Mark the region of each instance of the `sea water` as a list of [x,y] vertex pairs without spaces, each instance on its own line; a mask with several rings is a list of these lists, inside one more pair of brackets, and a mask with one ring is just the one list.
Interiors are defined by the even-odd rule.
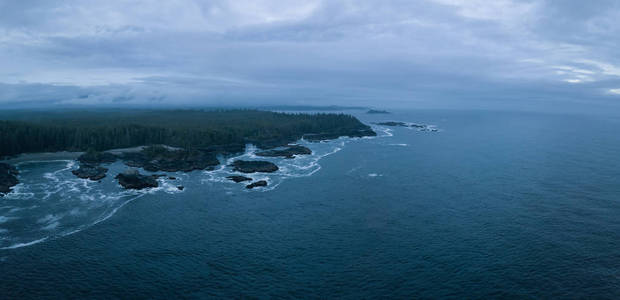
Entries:
[[0,202],[0,298],[80,297],[165,298],[175,297],[340,298],[615,298],[620,294],[620,176],[620,119],[612,117],[481,111],[402,111],[387,115],[356,114],[364,122],[398,121],[434,125],[438,132],[373,125],[379,136],[372,138],[346,138],[320,143],[299,142],[313,150],[313,155],[293,159],[256,157],[253,146],[237,158],[271,160],[280,166],[278,173],[248,175],[254,179],[268,181],[268,187],[250,190],[224,178],[235,173],[226,165],[236,158],[221,157],[223,163],[217,170],[167,174],[176,178],[160,177],[160,188],[141,191],[124,191],[112,177],[126,168],[119,162],[108,165],[108,176],[99,182],[78,179],[70,173],[78,165],[72,161],[36,161],[19,164],[20,184]]

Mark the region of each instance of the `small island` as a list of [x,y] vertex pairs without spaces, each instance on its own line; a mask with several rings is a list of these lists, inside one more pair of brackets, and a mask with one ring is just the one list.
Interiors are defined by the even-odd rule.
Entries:
[[281,147],[269,150],[258,152],[256,154],[257,156],[270,157],[278,157],[293,158],[297,155],[309,155],[313,153],[309,148],[299,145],[289,145],[285,147]]
[[409,127],[409,124],[404,122],[396,121],[389,121],[385,122],[378,122],[374,124],[385,126],[398,127]]
[[116,178],[121,186],[127,189],[133,189],[140,190],[145,188],[158,187],[158,183],[155,176],[149,176],[140,174],[137,170],[133,169],[129,169],[122,173],[118,174],[115,178]]
[[273,163],[266,161],[255,161],[235,160],[231,165],[234,171],[245,173],[253,173],[257,172],[270,173],[277,171],[279,169],[278,166]]
[[371,109],[366,112],[368,114],[390,114],[390,112],[383,110],[379,110]]
[[265,180],[261,180],[252,183],[246,186],[247,189],[252,189],[256,187],[263,187],[267,186],[267,182]]
[[419,131],[426,131],[435,132],[439,131],[434,125],[418,124],[414,123],[410,123],[399,121],[388,121],[384,122],[377,122],[373,124],[384,126],[396,127],[400,127],[413,128],[418,130]]
[[236,183],[247,181],[252,181],[252,178],[247,177],[238,175],[235,175],[231,176],[227,176],[226,178],[235,182]]
[[78,177],[84,179],[89,179],[95,181],[103,179],[106,175],[108,169],[94,164],[81,163],[78,169],[72,171],[73,174]]

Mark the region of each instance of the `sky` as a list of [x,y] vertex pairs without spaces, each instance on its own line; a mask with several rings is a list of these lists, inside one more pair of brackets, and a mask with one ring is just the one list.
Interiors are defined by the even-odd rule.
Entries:
[[298,0],[214,1],[180,0],[102,1],[0,0],[0,106],[4,108],[62,106],[198,106],[279,104],[302,105],[350,105],[382,108],[397,107],[426,108],[510,108],[551,110],[614,109],[620,109],[620,1],[610,0],[493,0]]

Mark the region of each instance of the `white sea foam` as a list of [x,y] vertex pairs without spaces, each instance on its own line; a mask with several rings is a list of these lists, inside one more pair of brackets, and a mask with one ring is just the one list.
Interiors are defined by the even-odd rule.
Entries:
[[24,183],[19,183],[13,187],[11,192],[10,192],[4,196],[5,199],[18,200],[27,200],[32,198],[36,195],[35,194],[30,192],[27,192],[26,187]]
[[0,248],[1,249],[13,249],[22,247],[29,246],[42,242],[48,239],[48,237],[43,237],[45,238],[38,239],[30,242],[22,243],[18,243],[5,247]]
[[37,223],[49,223],[57,221],[61,218],[61,216],[57,216],[52,214],[49,214],[44,217],[37,220]]
[[177,187],[180,185],[176,185],[171,183],[167,180],[160,178],[158,181],[159,186],[155,188],[152,188],[148,190],[147,189],[148,193],[155,193],[161,191],[163,191],[170,194],[180,193],[184,191],[185,190],[181,190]]
[[[270,191],[276,188],[286,179],[304,177],[313,175],[321,169],[320,160],[328,156],[340,152],[349,141],[361,140],[358,138],[351,138],[343,137],[334,140],[317,142],[309,142],[302,139],[297,143],[312,149],[312,154],[308,155],[297,155],[291,159],[275,157],[262,157],[255,154],[259,149],[252,145],[248,145],[244,153],[237,156],[227,158],[224,163],[217,170],[203,172],[204,176],[200,183],[220,183],[229,186],[236,186],[240,189],[247,192],[262,191],[260,192]],[[273,173],[260,173],[246,174],[233,171],[230,165],[236,160],[263,160],[272,162],[279,166],[279,170]],[[226,176],[241,175],[252,179],[252,183],[263,179],[269,184],[265,187],[256,187],[250,190],[244,187],[251,182],[236,183],[226,178]]]
[[440,131],[437,127],[436,125],[426,124],[410,123],[412,122],[404,122],[406,123],[408,127],[405,127],[411,130],[421,131],[426,132],[436,132]]
[[[165,193],[176,194],[192,188],[191,183],[185,184],[185,190],[179,190],[178,186],[193,175],[182,173],[173,174],[176,180],[169,180],[166,176],[158,179],[159,187],[142,190],[125,190],[110,176],[99,182],[76,178],[70,171],[78,166],[72,160],[54,160],[52,161],[22,162],[17,165],[20,170],[20,183],[0,201],[1,207],[10,210],[8,214],[4,212],[0,219],[1,224],[9,221],[24,222],[23,231],[13,229],[2,231],[3,235],[0,241],[0,249],[11,249],[33,245],[48,240],[70,235],[109,219],[120,209],[129,203],[148,194]],[[267,192],[276,188],[286,179],[310,176],[321,170],[320,160],[345,148],[346,144],[366,139],[343,137],[339,139],[317,143],[300,140],[299,144],[308,147],[314,152],[310,155],[297,155],[293,159],[260,157],[255,154],[259,149],[249,144],[244,153],[235,157],[219,158],[223,163],[213,171],[201,171],[202,177],[199,182],[203,184],[214,183],[222,185],[227,194],[232,195],[237,191],[250,192]],[[244,174],[233,171],[229,164],[238,159],[272,161],[280,167],[279,171],[272,173],[264,173]],[[264,180],[269,184],[265,187],[257,187],[251,190],[244,187],[250,182],[234,183],[225,177],[233,175],[241,175],[253,178],[252,182]],[[39,168],[28,168],[30,163],[49,163],[58,167],[53,171],[44,171],[40,166],[32,165]],[[392,136],[391,129],[377,129],[384,134],[377,137]],[[111,165],[111,173],[114,168],[119,170],[124,167],[120,162],[115,167]],[[27,224],[36,225],[39,231],[34,230]],[[6,205],[1,201],[11,201],[12,206]]]
[[[428,124],[422,124],[410,122],[399,122],[404,124],[406,126],[401,126],[402,128],[406,128],[406,129],[424,132],[440,132],[444,130],[439,129],[436,125]],[[386,127],[381,125],[375,125],[371,128],[376,131],[381,131],[385,133],[384,137],[385,136],[393,136],[392,131],[392,129]]]
[[380,137],[392,137],[393,135],[393,130],[389,128],[385,127],[375,126],[373,126],[373,130],[376,131],[383,132],[383,135],[379,136]]
[[56,221],[56,222],[51,223],[45,226],[41,227],[42,230],[53,230],[57,228],[60,223]]
[[346,172],[347,175],[349,175],[353,173],[362,168],[362,166],[359,166],[355,167]]
[[[114,215],[118,210],[127,204],[145,195],[146,194],[142,193],[124,202],[117,207],[116,207],[108,214],[100,218],[88,226],[89,227],[93,225],[95,225],[108,219]],[[66,235],[75,233],[76,232],[83,230],[85,228],[83,228],[67,233]]]
[[[0,204],[12,203],[3,206],[11,209],[0,217],[0,222],[5,223],[11,221],[10,232],[3,232],[3,238],[0,242],[0,249],[12,249],[32,245],[43,241],[68,235],[82,230],[105,220],[113,215],[122,206],[148,192],[124,191],[120,187],[118,191],[110,190],[108,185],[88,180],[77,178],[69,171],[76,166],[73,161],[58,160],[52,161],[22,162],[17,165],[20,170],[20,184],[14,187],[13,191],[0,200]],[[162,185],[168,192],[172,190],[167,183]],[[50,172],[43,169],[56,166],[55,170]],[[61,221],[65,218],[69,218],[70,222]],[[110,182],[113,178],[105,178]],[[35,163],[45,163],[41,166]],[[34,224],[41,224],[34,228]]]

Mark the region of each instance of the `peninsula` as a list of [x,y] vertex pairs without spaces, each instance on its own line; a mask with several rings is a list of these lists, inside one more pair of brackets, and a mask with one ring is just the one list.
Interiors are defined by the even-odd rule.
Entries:
[[[78,160],[81,166],[72,172],[78,177],[99,180],[105,177],[108,169],[100,165],[122,159],[128,167],[142,168],[149,172],[163,171],[167,172],[207,170],[220,164],[217,156],[230,156],[244,152],[246,144],[252,144],[261,149],[258,156],[293,158],[297,155],[311,154],[310,149],[293,143],[303,138],[309,141],[317,141],[333,139],[343,136],[353,137],[376,136],[373,130],[351,115],[327,113],[308,114],[298,113],[283,113],[255,110],[168,110],[100,111],[41,112],[17,112],[0,116],[0,140],[4,141],[0,149],[0,157],[9,157],[26,153],[52,152],[67,151],[80,153]],[[258,172],[275,172],[279,168],[271,163],[259,161],[236,161],[233,169],[241,173]],[[134,173],[116,176],[121,182],[148,180],[148,184],[126,185],[135,188],[154,186],[151,178],[141,177]],[[15,171],[7,171],[0,185],[14,185]],[[138,150],[134,151],[110,151],[121,148]]]

